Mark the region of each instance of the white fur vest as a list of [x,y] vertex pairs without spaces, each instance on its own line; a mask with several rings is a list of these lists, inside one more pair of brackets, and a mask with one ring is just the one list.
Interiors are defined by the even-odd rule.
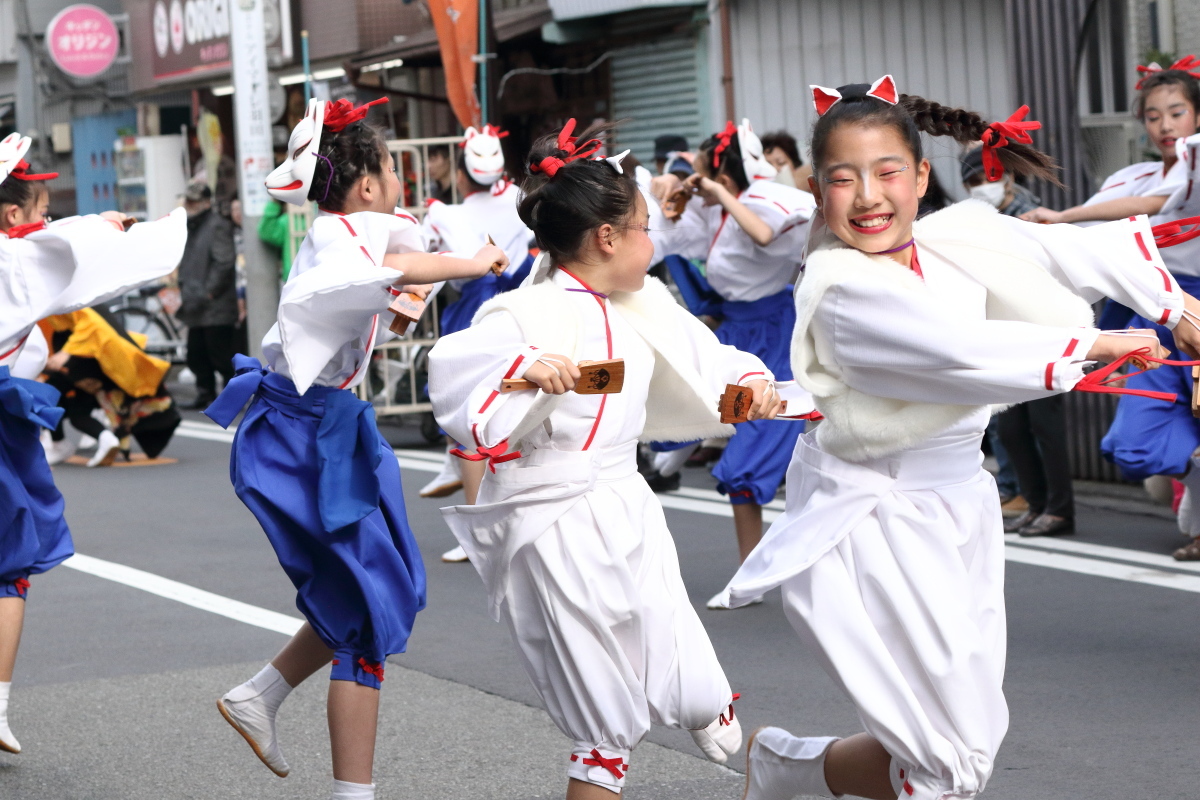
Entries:
[[[611,309],[622,316],[654,351],[655,363],[649,390],[646,423],[641,438],[646,441],[679,442],[732,435],[734,426],[720,423],[716,408],[718,400],[692,365],[679,362],[672,343],[687,335],[679,324],[678,304],[660,281],[647,276],[644,288],[637,292],[614,292],[609,298]],[[482,305],[474,317],[473,324],[492,313],[506,311],[514,317],[526,342],[549,352],[560,353],[578,361],[583,321],[564,290],[548,280],[534,283],[530,280],[517,289],[497,296]],[[509,437],[510,449],[519,449],[521,438],[544,421],[561,401],[561,396],[541,394],[526,416]]]
[[[923,290],[923,283],[915,273],[892,260],[845,247],[826,244],[809,255],[796,296],[797,322],[792,341],[791,360],[796,381],[815,396],[816,406],[826,418],[816,433],[822,449],[844,460],[858,462],[894,454],[938,434],[976,410],[976,406],[923,403],[873,396],[851,388],[818,360],[811,325],[817,308],[826,291],[851,275],[870,275],[873,281],[894,287],[898,296]],[[985,203],[967,200],[915,222],[912,231],[919,247],[952,262],[987,290],[986,318],[1065,327],[1092,326],[1093,316],[1090,306],[1036,263],[1006,249],[1005,233],[995,209]]]

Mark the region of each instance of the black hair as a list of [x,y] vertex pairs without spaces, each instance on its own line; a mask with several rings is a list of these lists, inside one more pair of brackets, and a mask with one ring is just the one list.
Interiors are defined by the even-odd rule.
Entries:
[[1144,117],[1146,99],[1152,90],[1164,86],[1175,85],[1179,87],[1196,113],[1200,113],[1200,83],[1186,71],[1168,69],[1153,73],[1142,80],[1134,105],[1134,116],[1141,121]]
[[[623,173],[616,172],[609,163],[587,157],[564,163],[552,177],[540,169],[541,161],[549,157],[566,161],[569,154],[558,148],[556,133],[538,138],[533,144],[528,159],[527,173],[521,184],[523,195],[518,207],[521,220],[534,232],[538,248],[548,252],[555,265],[577,260],[590,233],[606,223],[620,228],[627,223],[635,208],[639,192],[632,167],[624,165]],[[590,139],[603,137],[615,127],[611,122],[590,127],[576,138],[580,148]]]
[[729,139],[726,147],[714,157],[714,153],[721,140],[717,135],[713,135],[701,143],[697,157],[697,162],[703,162],[704,171],[715,177],[724,174],[733,180],[739,191],[743,191],[749,187],[750,183],[747,178],[741,156],[740,144],[738,135],[734,132]]
[[[848,125],[893,127],[905,141],[916,160],[923,159],[922,132],[931,136],[950,136],[960,144],[967,145],[980,141],[989,125],[978,113],[946,106],[914,95],[900,95],[898,104],[892,105],[866,94],[867,83],[838,87],[843,98],[832,105],[814,124],[810,149],[814,170],[824,163],[829,138],[838,127]],[[1006,146],[996,149],[996,153],[1007,173],[1041,179],[1061,186],[1056,175],[1057,166],[1049,156],[1032,146],[1010,142]]]
[[0,207],[11,204],[16,206],[24,212],[28,212],[41,196],[42,192],[48,192],[48,188],[44,181],[37,181],[21,180],[11,175],[0,184]]
[[795,167],[802,166],[804,162],[800,155],[796,139],[785,131],[781,130],[764,134],[760,139],[764,153],[772,149],[778,148],[786,155]]
[[387,154],[386,141],[381,131],[363,121],[357,121],[336,132],[327,128],[323,129],[318,150],[319,158],[307,198],[316,201],[321,208],[337,211],[343,210],[350,191],[357,181],[365,175],[381,175]]

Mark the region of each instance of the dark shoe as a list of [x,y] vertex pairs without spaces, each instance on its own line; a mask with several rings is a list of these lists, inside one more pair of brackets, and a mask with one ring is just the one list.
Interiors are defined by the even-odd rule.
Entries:
[[1039,511],[1028,510],[1014,518],[1005,520],[1004,525],[1004,533],[1015,533],[1021,528],[1034,522],[1042,514]]
[[1046,514],[1041,514],[1035,519],[1017,531],[1021,537],[1030,537],[1064,535],[1071,535],[1075,533],[1073,519]]
[[645,477],[648,485],[654,493],[662,493],[676,490],[680,488],[681,482],[681,474],[677,472],[670,476],[663,476],[661,473],[655,472]]
[[187,410],[204,410],[216,400],[216,395],[209,393],[203,393],[198,395],[194,401],[181,407]]

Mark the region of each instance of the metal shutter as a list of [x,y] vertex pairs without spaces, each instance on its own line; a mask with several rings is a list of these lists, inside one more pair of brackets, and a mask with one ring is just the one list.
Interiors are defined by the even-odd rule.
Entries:
[[626,120],[617,131],[615,153],[629,147],[638,159],[653,172],[654,138],[665,133],[685,136],[693,149],[712,132],[704,129],[708,100],[701,81],[707,73],[694,35],[663,39],[618,50],[611,58],[611,76],[613,99],[613,120]]

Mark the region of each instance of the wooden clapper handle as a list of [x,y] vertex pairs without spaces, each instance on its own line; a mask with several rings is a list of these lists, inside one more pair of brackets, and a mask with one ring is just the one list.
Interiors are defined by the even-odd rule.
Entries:
[[1191,409],[1193,417],[1200,418],[1200,366],[1192,366],[1192,378],[1193,382],[1191,402]]
[[414,294],[407,292],[401,292],[391,303],[388,310],[396,314],[389,327],[390,331],[398,335],[403,335],[411,324],[419,320],[427,305],[426,301]]
[[[495,261],[491,266],[492,273],[499,277],[504,274],[505,268],[503,264],[499,261]],[[489,245],[495,246],[495,242],[489,234],[486,238]]]
[[[725,424],[747,422],[749,410],[753,402],[753,393],[750,388],[733,384],[728,384],[718,403],[718,410],[720,414],[720,423]],[[787,408],[787,401],[783,399],[780,414],[786,414]]]
[[[580,394],[603,394],[618,393],[622,390],[625,371],[623,358],[603,361],[581,362],[577,365],[581,373],[581,377],[576,383],[574,391]],[[500,391],[506,393],[527,390],[534,390],[539,388],[536,383],[522,378],[503,379]]]

